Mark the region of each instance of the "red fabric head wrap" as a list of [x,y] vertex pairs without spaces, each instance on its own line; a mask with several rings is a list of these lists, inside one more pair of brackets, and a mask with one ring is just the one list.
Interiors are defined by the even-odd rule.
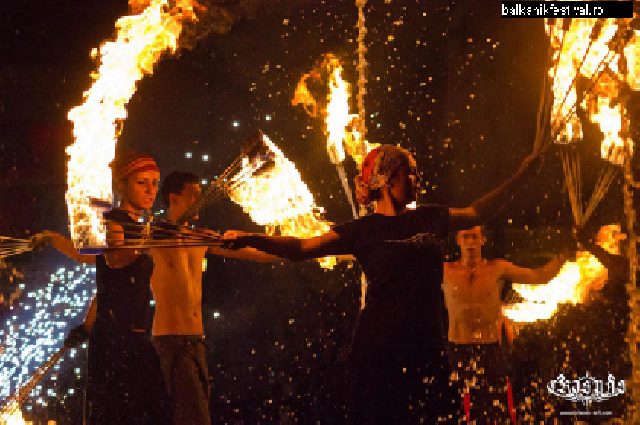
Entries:
[[159,171],[155,161],[149,155],[142,153],[131,151],[116,158],[110,165],[115,180],[120,180],[134,173],[146,171]]
[[367,155],[363,163],[361,173],[364,183],[369,184],[371,175],[373,171],[376,159],[380,151],[380,148],[376,148],[367,154]]

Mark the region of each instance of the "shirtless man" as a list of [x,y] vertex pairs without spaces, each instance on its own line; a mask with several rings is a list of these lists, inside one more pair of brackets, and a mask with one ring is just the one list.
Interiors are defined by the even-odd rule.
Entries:
[[[160,359],[172,406],[175,424],[210,424],[208,374],[205,351],[201,304],[202,292],[202,262],[207,253],[221,256],[259,261],[283,261],[279,258],[251,248],[235,250],[204,246],[177,248],[154,248],[150,249],[154,262],[154,268],[151,280],[151,286],[156,305],[153,323],[152,340]],[[173,172],[165,178],[161,191],[162,198],[168,209],[168,220],[173,223],[190,207],[195,203],[201,194],[200,179],[197,175],[183,172]],[[58,233],[46,231],[33,236],[33,249],[41,249],[49,243],[69,257],[81,263],[95,264],[95,255],[79,254],[72,241],[67,237]],[[86,340],[88,336],[82,324],[71,330],[65,341],[65,346],[72,347]],[[177,230],[177,226],[164,223],[154,229],[161,235],[163,226]]]
[[[202,296],[202,264],[206,253],[256,261],[281,261],[281,259],[250,248],[233,251],[221,247],[205,247],[171,248],[156,248],[151,250],[155,265],[151,281],[151,286],[156,304],[153,326],[152,340],[160,359],[172,404],[175,424],[211,424],[209,409],[209,393],[201,302]],[[201,193],[200,178],[194,174],[176,171],[165,177],[161,191],[162,200],[168,208],[167,217],[170,222],[174,222],[197,201]]]
[[[470,389],[474,388],[474,416],[499,420],[509,416],[515,421],[512,398],[501,348],[502,326],[504,319],[501,313],[501,294],[505,280],[526,284],[546,284],[557,275],[565,260],[565,256],[560,254],[542,268],[533,270],[519,267],[503,259],[489,260],[481,258],[481,248],[486,241],[482,227],[478,226],[467,230],[459,231],[456,239],[461,251],[461,259],[451,263],[445,263],[443,284],[442,285],[449,318],[448,338],[449,342],[448,353],[452,369],[464,386],[464,407],[468,422],[470,419],[471,398]],[[503,404],[505,391],[508,393],[509,414],[507,415]],[[493,405],[497,398],[498,406]]]

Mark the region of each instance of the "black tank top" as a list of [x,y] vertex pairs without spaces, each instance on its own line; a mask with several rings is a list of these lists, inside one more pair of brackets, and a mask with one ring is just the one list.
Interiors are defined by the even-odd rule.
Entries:
[[[119,328],[130,329],[141,329],[148,330],[150,325],[149,312],[151,296],[150,287],[150,280],[154,266],[153,260],[150,255],[146,254],[141,255],[131,263],[121,268],[112,268],[107,265],[104,254],[97,257],[96,272],[97,300],[97,322],[112,323]],[[138,224],[124,211],[115,209],[103,215],[106,219],[116,221],[123,225],[125,239],[137,239],[140,232],[141,226],[131,226]]]

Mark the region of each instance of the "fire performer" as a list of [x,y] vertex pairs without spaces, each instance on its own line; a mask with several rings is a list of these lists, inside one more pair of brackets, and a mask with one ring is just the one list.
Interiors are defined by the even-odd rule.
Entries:
[[[211,424],[209,408],[209,388],[201,304],[202,294],[202,261],[207,253],[222,256],[263,262],[270,261],[282,261],[282,259],[250,248],[234,251],[215,246],[203,247],[152,248],[151,253],[156,265],[150,281],[156,303],[153,325],[153,343],[159,355],[173,410],[174,424]],[[172,225],[197,201],[201,194],[200,177],[192,173],[176,171],[166,176],[162,184],[161,194],[163,201],[168,208],[167,217],[170,223],[163,223],[160,227],[179,228]]]
[[469,228],[484,222],[537,170],[540,156],[530,155],[523,163],[517,173],[499,187],[466,208],[450,208],[442,206],[422,206],[412,211],[405,207],[416,198],[419,178],[415,160],[408,151],[396,146],[385,145],[370,152],[364,161],[360,175],[356,177],[356,191],[358,202],[365,205],[377,201],[375,213],[337,226],[323,235],[306,239],[228,231],[223,238],[228,247],[239,248],[251,246],[260,250],[296,261],[336,254],[352,254],[358,259],[369,281],[365,307],[361,312],[355,331],[349,363],[351,372],[353,420],[358,423],[408,423],[420,418],[429,423],[453,418],[458,397],[449,382],[450,368],[445,356],[445,338],[442,326],[443,298],[441,287],[444,266],[441,242],[450,231]]
[[120,207],[112,210],[106,214],[108,251],[98,256],[78,254],[70,240],[57,233],[44,232],[33,237],[34,248],[50,244],[66,255],[78,261],[96,264],[96,280],[97,292],[88,310],[83,324],[71,330],[65,342],[65,346],[73,346],[89,338],[88,359],[88,374],[85,396],[85,422],[98,424],[137,423],[156,424],[171,423],[171,413],[159,359],[148,335],[149,326],[150,284],[154,263],[149,254],[133,249],[120,247],[129,239],[140,239],[140,227],[137,221],[145,211],[151,209],[158,190],[159,170],[154,160],[146,154],[131,152],[116,158],[111,165],[113,176],[122,199]]
[[461,250],[461,257],[458,261],[444,264],[444,277],[442,286],[449,318],[448,341],[447,352],[452,369],[463,388],[464,411],[468,422],[471,421],[471,407],[473,407],[474,419],[481,418],[485,420],[504,420],[509,417],[516,423],[511,387],[508,378],[507,360],[501,348],[503,325],[507,325],[501,313],[501,294],[506,280],[531,285],[545,284],[558,274],[566,259],[566,253],[559,254],[545,266],[534,270],[517,266],[503,259],[489,260],[482,258],[481,249],[486,240],[482,226],[477,226],[470,229],[458,231],[456,241]]

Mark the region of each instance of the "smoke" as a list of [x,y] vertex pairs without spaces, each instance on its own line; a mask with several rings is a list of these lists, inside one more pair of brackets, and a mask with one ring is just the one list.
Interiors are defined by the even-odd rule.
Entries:
[[[311,5],[320,3],[321,0],[198,0],[169,0],[169,7],[172,12],[181,13],[185,10],[194,10],[198,19],[194,22],[190,21],[185,24],[179,43],[182,48],[193,49],[198,41],[212,34],[225,34],[229,32],[235,23],[244,20],[253,20],[272,13],[285,13]],[[138,13],[148,6],[152,0],[130,0],[129,5],[132,13]]]

